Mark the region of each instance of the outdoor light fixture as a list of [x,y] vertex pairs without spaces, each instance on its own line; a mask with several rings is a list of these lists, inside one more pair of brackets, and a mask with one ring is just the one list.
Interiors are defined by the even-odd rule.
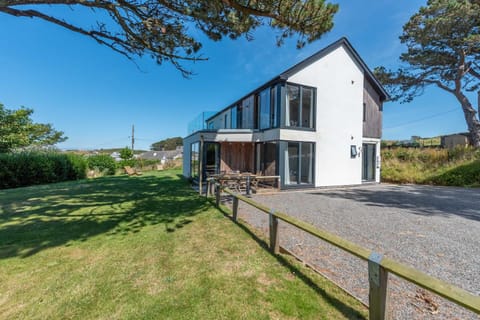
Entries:
[[356,145],[351,145],[350,148],[351,158],[353,158],[351,159],[356,158],[357,154],[358,154]]

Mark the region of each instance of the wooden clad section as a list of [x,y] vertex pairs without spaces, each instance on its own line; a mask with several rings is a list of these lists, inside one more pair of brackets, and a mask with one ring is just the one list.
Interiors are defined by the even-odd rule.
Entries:
[[228,173],[233,171],[248,172],[254,172],[254,143],[232,143],[226,142],[221,144],[220,149],[221,158],[220,171]]
[[365,77],[364,84],[364,112],[363,133],[363,137],[376,138],[381,138],[382,134],[382,114],[383,108],[382,103],[378,94],[374,89],[368,80]]

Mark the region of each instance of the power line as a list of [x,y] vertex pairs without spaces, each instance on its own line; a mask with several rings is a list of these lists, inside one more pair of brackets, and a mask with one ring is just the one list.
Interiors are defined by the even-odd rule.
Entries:
[[439,113],[429,116],[419,119],[394,126],[386,128],[382,129],[384,130],[387,130],[397,128],[407,126],[416,123],[431,119],[437,117],[453,112],[458,110],[458,108],[456,108],[443,112]]

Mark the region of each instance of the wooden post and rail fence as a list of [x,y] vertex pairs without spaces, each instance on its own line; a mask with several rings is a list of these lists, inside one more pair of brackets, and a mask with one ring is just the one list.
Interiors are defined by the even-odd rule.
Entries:
[[238,220],[238,210],[239,200],[269,215],[269,240],[270,250],[275,254],[279,254],[279,220],[283,221],[333,245],[334,246],[368,262],[369,294],[369,320],[386,320],[388,303],[387,298],[387,292],[388,274],[391,273],[447,299],[475,313],[480,314],[480,297],[472,294],[462,289],[419,271],[409,266],[403,264],[377,253],[364,248],[354,243],[323,230],[321,230],[312,225],[262,205],[249,198],[235,193],[227,188],[223,187],[219,184],[215,184],[216,206],[220,206],[220,199],[222,191],[233,197],[232,213],[234,222]]

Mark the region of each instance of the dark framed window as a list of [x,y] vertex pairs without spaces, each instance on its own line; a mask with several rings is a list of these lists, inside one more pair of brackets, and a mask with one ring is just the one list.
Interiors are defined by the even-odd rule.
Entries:
[[307,128],[312,129],[314,128],[315,102],[315,89],[313,88],[299,85],[287,84],[286,87],[285,113],[284,126],[289,127]]
[[367,121],[366,120],[366,103],[363,103],[363,122]]
[[217,174],[219,173],[220,163],[220,144],[218,143],[210,142],[206,142],[204,145],[205,150],[204,153],[204,176],[206,177],[213,174]]
[[236,106],[231,108],[231,127],[232,129],[236,129],[237,127],[237,115],[238,113],[237,108]]
[[195,142],[190,145],[190,177],[194,179],[198,179],[199,173],[199,150],[200,144],[199,142]]
[[243,128],[243,107],[242,105],[238,105],[236,108],[236,128],[239,129]]
[[284,170],[283,175],[283,179],[285,186],[306,185],[314,185],[314,143],[310,142],[290,142],[282,141],[281,149],[283,153],[283,166]]
[[271,176],[278,175],[277,153],[277,149],[278,145],[276,142],[265,142],[256,144],[255,167],[255,173],[265,176]]

